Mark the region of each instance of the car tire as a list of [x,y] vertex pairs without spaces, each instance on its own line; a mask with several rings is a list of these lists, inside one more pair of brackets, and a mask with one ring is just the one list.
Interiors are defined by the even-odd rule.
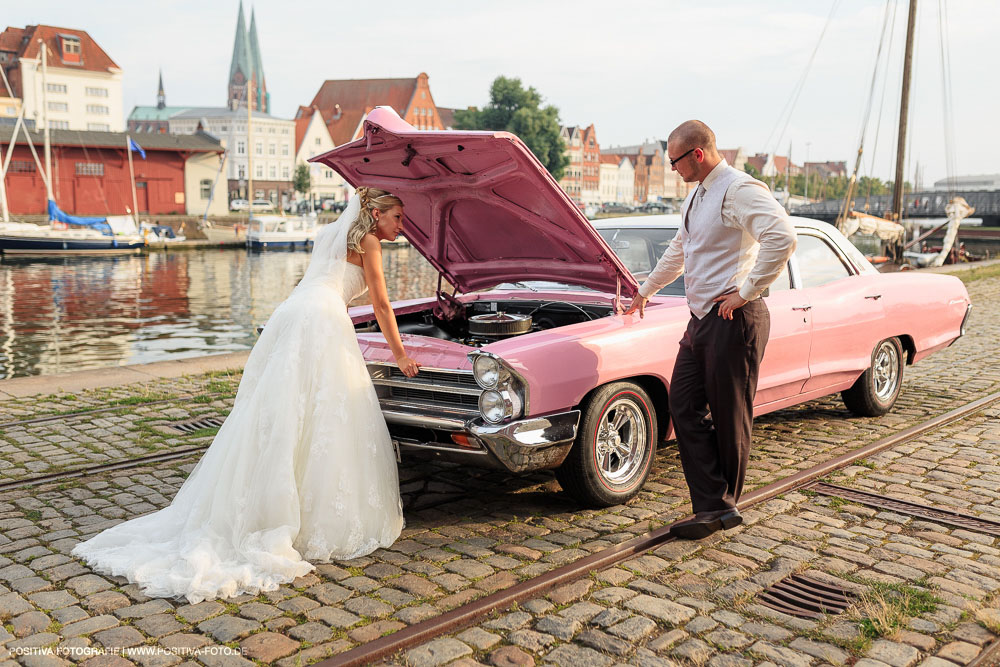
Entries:
[[900,392],[905,364],[902,346],[898,338],[894,337],[881,341],[872,352],[871,364],[857,380],[852,387],[842,392],[841,396],[848,410],[858,416],[873,417],[882,416],[891,410]]
[[605,507],[625,503],[640,491],[649,475],[656,447],[657,431],[656,415],[650,396],[641,386],[630,382],[616,382],[598,388],[584,405],[581,424],[576,441],[565,461],[556,471],[557,478],[565,491],[577,501],[589,507]]

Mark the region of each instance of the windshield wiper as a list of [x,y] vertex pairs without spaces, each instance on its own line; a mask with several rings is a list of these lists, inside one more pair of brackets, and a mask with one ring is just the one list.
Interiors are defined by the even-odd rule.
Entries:
[[539,292],[539,290],[522,281],[519,281],[512,283],[514,286],[528,289],[533,292]]

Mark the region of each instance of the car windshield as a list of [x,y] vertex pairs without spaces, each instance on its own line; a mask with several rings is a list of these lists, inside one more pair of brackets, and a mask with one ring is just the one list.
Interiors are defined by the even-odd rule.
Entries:
[[[640,284],[646,279],[677,232],[676,228],[659,227],[657,228],[606,228],[598,229],[599,233]],[[679,278],[660,290],[657,294],[675,296],[684,296],[683,278]]]

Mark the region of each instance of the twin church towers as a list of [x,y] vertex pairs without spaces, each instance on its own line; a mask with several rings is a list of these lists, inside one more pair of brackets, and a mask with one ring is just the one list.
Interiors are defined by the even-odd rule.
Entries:
[[242,2],[240,2],[228,87],[228,108],[235,109],[247,106],[247,84],[249,80],[249,102],[252,109],[270,114],[271,105],[264,74],[254,12],[251,10],[249,30],[247,30]]

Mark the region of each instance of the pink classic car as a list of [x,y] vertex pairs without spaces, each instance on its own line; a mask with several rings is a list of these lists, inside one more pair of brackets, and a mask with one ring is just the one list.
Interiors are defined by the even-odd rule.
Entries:
[[[378,108],[369,115],[361,138],[314,159],[340,172],[350,184],[380,187],[399,195],[405,203],[405,236],[441,274],[435,297],[393,304],[406,348],[423,367],[417,378],[406,378],[398,369],[369,306],[350,310],[391,433],[405,455],[419,452],[469,464],[519,471],[554,469],[563,488],[584,504],[598,506],[625,502],[642,488],[651,468],[655,446],[672,436],[667,398],[678,342],[689,318],[681,280],[665,288],[647,305],[645,319],[620,314],[677,230],[679,215],[588,221],[521,141],[506,132],[417,131],[388,109]],[[761,414],[838,392],[853,414],[876,416],[891,410],[900,390],[905,366],[953,343],[963,333],[971,306],[966,290],[956,277],[910,273],[879,274],[838,230],[822,222],[795,218],[799,248],[765,298],[771,314],[771,335],[761,370],[754,412]]]

